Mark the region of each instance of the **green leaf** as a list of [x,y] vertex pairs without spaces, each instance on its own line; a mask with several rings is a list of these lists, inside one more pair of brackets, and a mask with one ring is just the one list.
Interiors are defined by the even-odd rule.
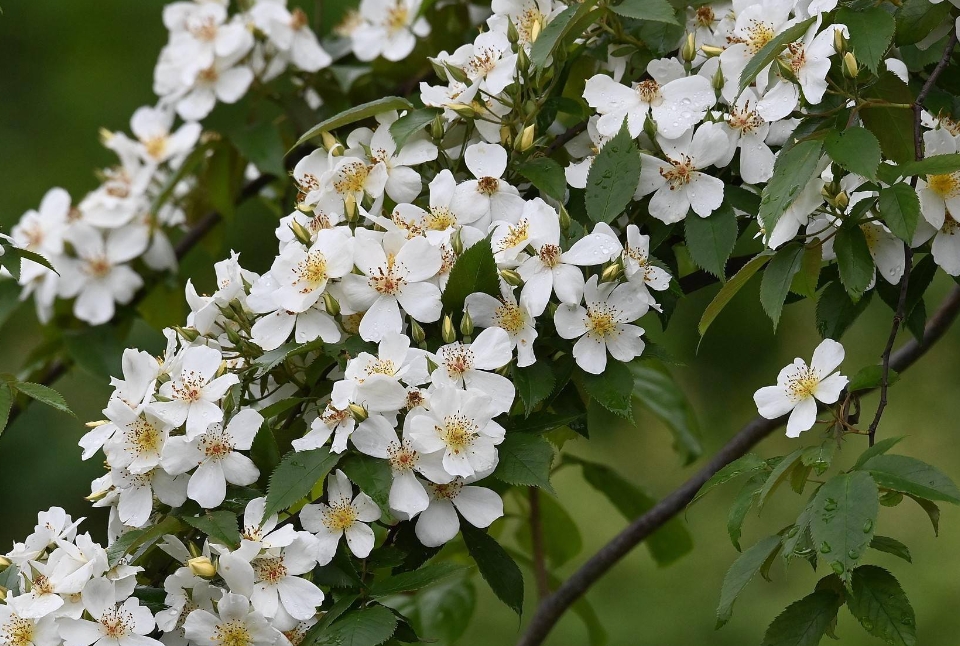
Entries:
[[[567,456],[567,461],[581,465],[584,477],[589,484],[605,496],[627,521],[633,521],[651,509],[658,501],[605,465]],[[654,560],[661,566],[670,565],[693,549],[693,540],[685,525],[679,518],[673,517],[647,538],[645,542]]]
[[875,445],[865,449],[853,467],[855,469],[861,469],[863,465],[870,459],[878,455],[885,454],[906,437],[904,436],[886,438],[875,443]]
[[63,339],[67,352],[77,365],[92,376],[105,382],[109,380],[111,376],[121,374],[121,357],[125,345],[118,336],[118,331],[108,325],[103,325],[80,330],[74,330],[64,332]]
[[[562,506],[553,497],[540,495],[538,499],[540,524],[542,528],[544,553],[553,568],[558,568],[575,558],[581,551],[583,546],[581,535],[576,523]],[[517,532],[517,541],[532,554],[532,543],[530,531],[530,523],[520,523]]]
[[589,15],[598,0],[586,0],[582,3],[573,4],[551,19],[532,45],[530,51],[530,61],[535,69],[541,69],[545,67],[549,58],[568,34],[580,34],[583,29],[574,29],[586,20],[594,21],[602,13],[598,11],[594,18]]
[[182,520],[191,526],[199,530],[211,538],[230,547],[239,545],[241,537],[238,527],[237,516],[229,511],[221,510],[217,511],[209,511],[204,515],[195,517],[191,516],[183,516]]
[[461,532],[468,551],[477,564],[482,576],[499,599],[515,612],[518,616],[522,615],[523,606],[524,580],[518,566],[496,540],[489,536],[486,532],[467,523],[461,523]]
[[136,549],[148,547],[157,541],[165,534],[175,534],[182,529],[182,525],[178,519],[172,516],[168,516],[157,524],[129,531],[123,534],[112,543],[106,550],[108,563],[111,567],[116,564],[125,556],[133,553]]
[[627,130],[626,119],[618,134],[608,141],[599,152],[589,170],[584,198],[587,214],[592,221],[609,223],[622,214],[633,198],[641,173],[641,159],[635,143]]
[[18,381],[12,384],[15,389],[32,399],[72,416],[77,417],[67,404],[62,395],[55,390],[44,385],[35,383]]
[[960,491],[951,479],[944,473],[935,467],[915,458],[898,455],[876,455],[863,463],[859,468],[870,473],[878,486],[933,501],[943,501],[960,505]]
[[657,416],[669,429],[673,437],[673,449],[682,456],[685,464],[689,464],[702,454],[701,435],[696,415],[686,396],[668,372],[656,368],[649,361],[634,361],[628,364],[632,374],[633,396],[637,402]]
[[736,215],[732,207],[725,202],[708,217],[685,217],[685,232],[687,248],[695,264],[699,267],[725,281],[725,266],[734,248],[738,235],[738,228]]
[[284,163],[285,149],[281,134],[275,123],[267,120],[260,120],[244,127],[230,130],[227,133],[231,142],[236,146],[242,156],[252,163],[263,173],[268,173],[277,177],[283,177],[287,174]]
[[4,383],[0,383],[0,434],[2,434],[6,427],[13,402],[13,394],[8,384]]
[[815,22],[815,17],[811,17],[786,29],[766,44],[749,60],[741,73],[740,77],[738,94],[751,84],[761,71],[774,61],[777,56],[790,44],[803,38],[808,28]]
[[612,11],[621,16],[634,19],[672,24],[678,24],[673,6],[665,0],[625,0],[621,4],[609,7]]
[[951,154],[945,154],[933,155],[920,160],[906,163],[901,165],[898,170],[902,176],[940,175],[949,174],[960,170],[960,153],[953,153]]
[[896,25],[895,44],[900,47],[917,43],[925,38],[941,24],[950,12],[950,6],[942,3],[934,4],[926,0],[905,0],[896,12]]
[[869,292],[855,302],[850,298],[839,281],[833,281],[823,291],[818,300],[816,314],[817,328],[822,338],[839,339],[866,308],[872,298],[873,292]]
[[320,620],[307,631],[299,645],[300,646],[316,646],[325,633],[328,627],[337,619],[347,612],[360,596],[356,593],[345,593],[338,597],[334,604],[325,610]]
[[[11,245],[3,247],[7,250],[5,254],[12,258],[15,257],[38,264],[50,270],[59,275],[57,271],[47,258],[40,254],[23,248]],[[19,279],[19,273],[20,265],[16,264],[13,269],[8,265],[8,269],[15,279]]]
[[[869,547],[873,549],[893,555],[906,561],[912,563],[912,557],[907,546],[901,542],[890,537],[876,535],[871,541]],[[854,576],[856,577],[857,571],[855,570]]]
[[848,585],[852,571],[862,556],[874,534],[879,508],[877,483],[869,475],[861,470],[835,476],[820,488],[813,501],[813,517],[811,523],[811,531],[815,546],[821,556]]
[[[808,502],[798,517],[796,523],[782,538],[783,546],[783,558],[787,561],[794,557],[802,554],[806,549],[813,550],[812,538],[810,528],[814,512],[815,495]],[[816,552],[812,556],[814,564],[816,561]]]
[[848,294],[853,298],[859,298],[873,280],[875,276],[875,265],[864,234],[860,226],[854,224],[840,227],[834,239],[834,245],[841,281]]
[[538,157],[519,164],[517,170],[521,175],[532,182],[534,186],[546,195],[557,200],[562,200],[566,191],[566,181],[563,169],[556,161],[547,157]]
[[[881,385],[883,377],[883,367],[880,365],[871,365],[863,368],[854,375],[848,383],[847,390],[851,392],[862,390],[869,390],[877,388]],[[893,370],[888,370],[888,385],[891,385],[897,381],[899,375]]]
[[22,302],[19,297],[21,289],[19,285],[14,281],[10,280],[0,281],[0,330],[3,326],[16,311],[20,306]]
[[867,129],[857,126],[853,126],[843,131],[833,130],[828,133],[823,143],[824,149],[831,159],[847,170],[871,179],[876,179],[877,170],[881,161],[881,154],[880,145],[876,137]]
[[466,297],[474,293],[481,292],[500,298],[499,277],[489,238],[484,238],[465,250],[456,261],[452,269],[446,286],[442,295],[442,301],[445,311],[453,313],[462,311]]
[[529,417],[534,408],[548,397],[553,392],[556,382],[553,372],[547,362],[539,361],[529,366],[522,368],[518,367],[514,369],[512,374],[517,393],[524,405],[525,417]]
[[621,362],[611,359],[607,363],[606,369],[600,374],[583,373],[582,382],[585,390],[589,397],[607,410],[627,420],[632,420],[632,394],[634,390],[634,379],[631,373],[631,368]]
[[264,513],[264,518],[290,507],[309,493],[316,483],[323,479],[333,468],[341,457],[337,454],[332,454],[326,447],[302,452],[292,451],[286,454],[270,477]]
[[911,243],[919,220],[920,210],[919,200],[916,192],[909,184],[899,183],[888,187],[881,188],[879,193],[878,210],[884,221],[892,233],[905,242]]
[[874,74],[878,73],[880,63],[884,55],[890,46],[896,27],[895,19],[889,12],[878,6],[854,9],[844,7],[838,10],[835,20],[839,24],[847,25],[850,35],[850,41],[854,54],[858,61],[866,65]]
[[351,454],[341,460],[338,466],[348,477],[355,484],[365,493],[369,496],[384,510],[389,510],[389,493],[393,480],[390,466],[387,461],[360,454]]
[[554,491],[549,479],[551,466],[554,458],[554,448],[541,436],[533,434],[512,432],[507,434],[503,442],[498,446],[499,462],[492,476],[508,484],[536,486],[553,493]]
[[852,591],[847,597],[848,608],[868,633],[894,646],[914,646],[916,642],[916,621],[914,612],[905,594],[896,578],[883,568],[871,565],[857,567],[853,575]]
[[775,535],[763,539],[742,553],[732,565],[726,574],[723,581],[719,605],[717,611],[717,629],[726,624],[732,616],[734,602],[771,554],[780,547],[780,538]]
[[426,126],[432,122],[441,111],[435,108],[424,108],[411,111],[400,117],[390,125],[390,133],[394,140],[398,151],[403,147],[410,136],[420,131]]
[[835,591],[823,590],[813,593],[790,605],[771,623],[766,632],[761,646],[817,646],[836,618],[839,608],[842,604],[842,599]]
[[705,335],[706,331],[722,310],[753,276],[761,268],[773,257],[767,254],[760,254],[749,261],[728,281],[723,286],[705,310],[698,325],[698,330],[701,337]]
[[[877,137],[884,155],[889,159],[899,164],[903,164],[914,160],[915,153],[913,135],[914,118],[912,110],[884,105],[874,105],[864,108],[859,112],[863,125]],[[863,99],[879,99],[892,103],[911,105],[914,101],[914,95],[907,85],[894,74],[888,71],[880,74],[877,82],[863,90]]]
[[371,597],[378,598],[396,594],[411,592],[430,586],[438,582],[466,573],[469,568],[450,562],[443,562],[424,566],[416,570],[392,575],[375,582],[369,591]]
[[774,166],[774,174],[763,190],[759,213],[759,218],[765,231],[772,231],[783,214],[817,173],[823,144],[820,140],[813,139],[799,142],[787,150],[779,153]]
[[801,459],[804,449],[800,448],[786,456],[774,467],[770,475],[766,480],[759,494],[758,505],[761,510],[772,493],[787,479],[789,472]]
[[332,623],[316,643],[320,645],[343,646],[377,646],[384,643],[392,637],[397,627],[397,618],[389,609],[383,606],[372,606],[343,614],[339,619]]
[[299,138],[293,148],[297,147],[320,135],[324,132],[329,132],[346,125],[390,111],[397,110],[413,110],[414,106],[405,98],[393,96],[379,99],[353,107],[330,118],[325,120],[309,129],[304,135]]
[[430,639],[439,639],[444,643],[453,644],[464,635],[468,627],[476,606],[476,591],[472,581],[462,576],[460,579],[438,584],[416,594],[402,597],[395,602],[391,599],[391,605],[416,625],[419,633]]
[[800,269],[794,276],[790,286],[790,291],[811,298],[815,298],[818,285],[822,262],[822,244],[813,244],[804,247]]
[[784,303],[790,289],[794,277],[801,268],[804,254],[804,246],[799,244],[793,244],[782,247],[778,250],[764,272],[761,284],[760,299],[763,309],[772,320],[775,332],[778,325]]
[[710,479],[705,482],[688,506],[692,505],[716,487],[743,475],[754,474],[760,471],[769,469],[767,463],[754,453],[749,453],[728,464],[715,473]]
[[911,495],[909,497],[915,501],[924,511],[928,516],[934,529],[936,537],[939,535],[939,530],[940,510],[937,504],[929,500]]
[[759,495],[760,490],[768,474],[764,473],[759,473],[747,481],[738,493],[728,512],[727,529],[729,538],[737,551],[741,551],[740,541],[743,523],[747,514]]

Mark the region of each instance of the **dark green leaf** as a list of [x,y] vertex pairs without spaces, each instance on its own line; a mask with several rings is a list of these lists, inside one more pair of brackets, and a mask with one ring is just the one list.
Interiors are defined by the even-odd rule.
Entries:
[[423,635],[425,640],[436,639],[452,644],[462,637],[468,627],[476,606],[476,591],[472,581],[462,576],[460,579],[438,584],[416,594],[399,598],[396,603],[390,602],[394,607],[417,626],[418,632]]
[[387,461],[360,454],[351,454],[341,460],[338,466],[348,477],[355,484],[365,493],[369,496],[384,510],[389,510],[389,494],[393,479],[390,466]]
[[770,555],[774,553],[780,546],[780,538],[775,535],[763,539],[742,553],[732,565],[725,575],[722,586],[720,600],[717,612],[717,621],[716,628],[720,628],[728,622],[732,616],[734,602]]
[[524,580],[518,566],[501,546],[483,530],[475,528],[467,523],[462,523],[461,532],[468,551],[477,564],[481,574],[498,598],[520,616],[523,608]]
[[[852,392],[862,390],[870,390],[880,386],[883,378],[883,367],[880,365],[871,365],[865,367],[856,373],[850,380],[847,387],[848,392]],[[892,370],[888,370],[888,385],[891,385],[897,381],[899,374]]]
[[[551,496],[538,495],[539,509],[539,518],[542,531],[543,547],[545,556],[553,568],[559,568],[577,556],[582,549],[582,538],[576,523],[558,502]],[[530,532],[530,523],[521,523],[517,532],[517,540],[525,548],[532,553],[532,544]]]
[[857,126],[853,126],[843,131],[833,130],[827,134],[823,144],[825,152],[839,165],[849,171],[871,179],[876,179],[876,175],[881,159],[881,152],[880,145],[876,137],[867,129]]
[[588,20],[593,21],[603,14],[597,12],[596,18],[589,16],[597,0],[586,0],[582,3],[574,4],[566,8],[559,14],[554,16],[539,35],[531,47],[529,56],[534,69],[540,69],[545,67],[550,57],[568,34],[573,33],[579,35],[581,30],[575,30],[583,21]]
[[950,174],[960,170],[960,153],[953,153],[951,154],[945,154],[933,155],[917,161],[905,163],[898,168],[901,175],[906,176],[941,175]]
[[547,157],[538,157],[522,163],[517,167],[517,171],[524,177],[532,182],[534,186],[546,195],[558,200],[562,200],[566,191],[566,181],[563,169],[556,161]]
[[[893,555],[906,561],[912,563],[912,558],[908,547],[901,542],[890,537],[876,535],[872,540],[869,547],[873,549]],[[856,578],[857,570],[854,575]]]
[[768,627],[761,646],[816,646],[827,632],[837,615],[842,599],[836,592],[824,590],[815,592],[787,607]]
[[349,610],[351,606],[355,603],[359,595],[355,593],[345,593],[337,598],[336,602],[324,611],[320,620],[307,631],[299,645],[300,646],[316,646],[331,624]]
[[764,473],[758,473],[747,481],[738,493],[728,512],[727,531],[733,545],[737,551],[741,551],[740,541],[743,523],[748,512],[755,502],[762,486],[768,474]]
[[686,244],[692,260],[701,268],[725,281],[725,266],[736,243],[738,232],[737,219],[732,207],[725,202],[707,218],[690,216],[685,219]]
[[264,518],[288,508],[308,494],[316,483],[324,478],[337,463],[341,456],[329,452],[327,447],[313,450],[298,452],[292,451],[286,454],[271,476],[267,492]]
[[415,591],[432,585],[436,583],[465,573],[468,569],[464,566],[449,562],[443,562],[424,566],[416,570],[392,575],[374,583],[369,592],[370,596],[376,598],[397,594]]
[[631,368],[621,362],[611,359],[607,363],[606,369],[600,374],[583,373],[582,380],[583,386],[590,398],[607,410],[628,420],[632,420],[632,394],[634,390],[634,379],[631,373]]
[[875,445],[865,449],[855,464],[854,469],[859,469],[870,459],[878,455],[886,454],[892,448],[905,438],[905,436],[898,436],[883,439],[875,443]]
[[62,412],[75,416],[60,393],[44,385],[35,383],[18,381],[12,384],[15,389],[28,397]]
[[816,19],[812,17],[789,27],[767,43],[749,60],[740,75],[738,94],[751,84],[761,71],[774,61],[777,56],[790,44],[802,38]]
[[[765,231],[772,231],[783,214],[817,173],[823,143],[815,139],[800,142],[778,155],[775,163],[773,176],[763,190],[759,213],[761,223]],[[755,56],[751,62],[759,57]]]
[[790,286],[790,291],[811,298],[815,297],[818,285],[822,262],[822,244],[813,244],[804,248],[799,271],[795,274]]
[[261,172],[271,174],[277,177],[284,177],[286,173],[283,159],[285,154],[284,144],[279,130],[275,124],[266,120],[256,121],[251,125],[231,130],[227,133],[231,141],[245,158],[256,166]]
[[910,495],[909,497],[915,501],[924,511],[928,516],[931,522],[935,532],[935,536],[939,534],[940,509],[936,503],[926,499]]
[[111,376],[121,374],[121,358],[125,344],[118,337],[118,331],[108,325],[102,325],[81,330],[65,332],[63,336],[64,344],[70,357],[85,371],[99,380],[107,382]]
[[605,144],[596,157],[588,173],[585,195],[586,212],[592,221],[609,223],[622,214],[632,199],[637,187],[641,170],[641,159],[635,143],[627,130],[626,120],[619,133]]
[[723,286],[705,310],[698,325],[698,332],[702,337],[719,314],[730,301],[753,276],[761,268],[771,259],[771,255],[760,254],[749,261],[728,281]]
[[940,25],[950,12],[950,6],[942,3],[934,4],[926,0],[905,0],[896,13],[896,27],[895,42],[897,46],[901,46],[914,44],[924,39]]
[[451,313],[462,311],[466,297],[474,293],[481,292],[500,298],[499,277],[490,242],[488,238],[484,238],[465,250],[456,261],[452,269],[446,286],[442,295],[444,310]]
[[553,488],[549,480],[551,467],[554,457],[554,449],[542,436],[529,433],[509,432],[502,443],[498,446],[499,462],[493,474],[497,479],[512,485],[526,485],[539,487],[553,493]]
[[210,511],[199,517],[183,516],[182,520],[193,527],[199,530],[211,538],[230,547],[239,545],[241,537],[238,527],[237,516],[229,511],[221,510],[217,511]]
[[[808,549],[811,553],[814,550],[810,528],[814,512],[815,495],[809,501],[798,517],[796,523],[782,538],[783,546],[783,557],[786,562],[796,556],[804,556]],[[816,556],[814,552],[813,557],[815,564]]]
[[382,98],[370,102],[355,106],[330,118],[325,120],[309,129],[295,144],[295,148],[322,134],[367,118],[373,117],[382,113],[395,110],[412,110],[413,106],[407,99],[395,96]]
[[904,592],[895,577],[884,569],[876,566],[867,565],[856,568],[853,575],[852,593],[847,596],[847,606],[867,632],[894,646],[913,646],[916,642],[916,622],[914,612]]
[[547,362],[539,361],[529,366],[513,369],[513,380],[516,387],[517,393],[524,405],[525,416],[529,417],[535,407],[546,399],[553,391],[556,382],[553,372]]
[[633,397],[644,407],[652,412],[669,428],[674,440],[674,450],[682,456],[685,464],[689,464],[702,454],[701,435],[696,415],[686,396],[668,372],[656,368],[648,361],[633,361],[628,365],[632,375]]
[[798,243],[781,247],[766,268],[761,282],[760,299],[763,309],[771,319],[775,330],[777,328],[784,304],[795,274],[800,270],[804,253],[804,247]]
[[816,315],[817,328],[823,338],[839,339],[867,307],[872,297],[872,290],[855,302],[851,299],[839,281],[832,281],[824,290],[818,299]]
[[0,383],[0,435],[4,431],[8,421],[13,402],[13,394],[9,386],[5,383]]
[[316,643],[320,645],[341,646],[377,646],[384,643],[392,637],[397,626],[397,618],[389,609],[383,606],[371,606],[347,613],[331,624],[327,630],[321,635]]
[[398,151],[402,148],[410,136],[420,131],[426,126],[432,122],[441,111],[435,108],[425,108],[411,111],[399,118],[390,125],[390,132],[396,144]]
[[625,0],[618,5],[610,6],[611,10],[619,15],[629,18],[641,20],[674,24],[678,24],[673,6],[665,0]]
[[834,239],[834,245],[841,281],[848,294],[853,298],[859,298],[873,280],[875,276],[875,266],[864,234],[861,228],[856,224],[847,226],[841,226]]
[[[900,165],[914,160],[913,124],[914,119],[912,110],[886,105],[874,105],[862,109],[859,113],[864,126],[878,138],[884,156]],[[914,101],[913,94],[907,85],[891,72],[883,72],[877,82],[863,91],[863,99],[880,99],[886,102],[911,105]]]
[[108,562],[111,567],[120,561],[120,559],[140,548],[148,547],[160,539],[164,534],[175,534],[184,527],[176,517],[168,516],[158,523],[142,528],[129,531],[123,534],[112,543],[106,550]]
[[850,34],[850,41],[854,54],[858,61],[866,65],[874,74],[878,73],[879,65],[891,43],[896,27],[896,23],[891,13],[878,6],[854,9],[845,7],[838,10],[836,17],[837,23],[846,25]]
[[881,216],[892,233],[902,240],[908,243],[912,242],[920,214],[920,203],[916,192],[909,184],[899,183],[888,187],[881,188],[879,195],[878,207]]
[[768,467],[766,462],[754,453],[749,453],[728,464],[715,473],[700,489],[694,498],[688,505],[692,505],[705,495],[715,487],[726,483],[738,477],[745,475],[754,474],[762,470],[767,470]]
[[765,482],[760,492],[758,503],[759,508],[762,509],[770,495],[787,479],[790,469],[799,462],[802,456],[804,449],[801,448],[796,450],[788,455],[778,462]]
[[877,483],[864,471],[856,471],[835,476],[820,488],[813,501],[813,514],[811,529],[815,547],[830,566],[848,584],[853,569],[859,561],[873,536],[879,509]]
[[897,455],[876,455],[864,462],[860,468],[870,473],[879,486],[933,501],[943,501],[960,505],[960,491],[947,475],[935,467],[912,457]]

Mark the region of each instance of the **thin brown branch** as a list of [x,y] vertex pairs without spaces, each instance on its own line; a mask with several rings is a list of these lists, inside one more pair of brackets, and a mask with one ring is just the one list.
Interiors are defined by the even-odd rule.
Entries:
[[546,149],[543,154],[547,156],[570,141],[575,137],[586,130],[587,126],[587,121],[583,121],[572,126],[555,138]]
[[[622,558],[651,534],[681,512],[690,503],[704,483],[720,469],[745,454],[754,446],[786,422],[786,416],[774,420],[757,417],[746,425],[693,476],[644,514],[636,519],[589,559],[552,594],[541,602],[517,646],[538,646],[542,643],[561,616],[595,583]],[[960,286],[954,286],[935,313],[931,316],[925,328],[922,343],[912,339],[891,355],[889,367],[901,373],[911,366],[943,336],[960,313]]]
[[530,486],[529,491],[530,517],[529,516],[530,526],[533,564],[539,599],[544,599],[550,594],[549,577],[546,566],[543,529],[539,493],[538,488]]

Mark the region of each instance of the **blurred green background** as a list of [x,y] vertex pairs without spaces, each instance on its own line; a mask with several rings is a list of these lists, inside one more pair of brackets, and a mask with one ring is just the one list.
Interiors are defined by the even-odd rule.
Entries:
[[[113,162],[97,140],[97,128],[123,129],[136,107],[153,102],[151,83],[154,61],[166,37],[160,18],[161,0],[6,0],[0,20],[0,230],[6,231],[25,209],[36,207],[47,188],[61,185],[77,198],[97,184],[92,170]],[[726,536],[726,513],[737,486],[722,489],[688,511],[687,521],[695,539],[695,550],[673,566],[659,570],[642,547],[634,551],[588,594],[613,644],[738,646],[759,643],[766,624],[791,602],[808,593],[820,575],[799,563],[773,569],[774,583],[755,581],[738,602],[732,622],[716,633],[714,613],[724,572],[737,555]],[[706,453],[710,454],[755,414],[751,393],[772,381],[780,368],[797,354],[808,357],[817,343],[810,304],[788,306],[776,338],[759,306],[756,283],[739,295],[713,326],[697,352],[696,322],[714,292],[706,289],[682,304],[662,343],[686,364],[672,369],[696,405]],[[83,501],[91,479],[103,472],[97,459],[82,464],[76,444],[84,429],[78,421],[36,405],[0,438],[0,491],[4,492],[0,548],[30,532],[37,510],[60,504],[76,515],[93,516],[87,528],[101,538],[102,518]],[[920,645],[953,646],[959,633],[960,512],[945,504],[938,539],[920,508],[909,501],[894,509],[883,509],[878,532],[905,541],[915,555],[913,566],[872,551],[870,561],[892,568],[907,591],[917,612]],[[880,436],[909,435],[900,450],[935,463],[960,482],[960,396],[960,344],[956,330],[893,388]],[[635,427],[597,427],[591,442],[571,441],[567,449],[584,457],[608,463],[656,496],[669,492],[700,465],[682,468],[666,430],[650,415],[638,409]],[[564,469],[554,479],[559,498],[577,522],[585,546],[582,554],[559,573],[564,576],[625,525],[625,520],[572,469]],[[517,619],[480,584],[478,608],[472,627],[458,643],[465,646],[511,645],[517,636]],[[889,329],[890,311],[876,300],[846,336],[847,374],[876,361]],[[14,370],[42,336],[28,305],[0,330],[0,371]],[[270,229],[268,219],[254,206],[241,214],[228,244],[243,249],[247,263],[260,270],[274,252],[272,237],[250,234]],[[82,420],[97,419],[110,391],[104,380],[76,372],[56,384]],[[803,499],[787,490],[779,492],[760,518],[748,517],[743,546],[775,531],[796,517]],[[578,646],[586,643],[585,629],[572,614],[561,622],[547,642],[552,646]],[[853,646],[880,643],[864,634],[845,609],[840,617],[840,643]],[[220,257],[220,248],[195,252],[190,273],[211,278],[210,258]],[[798,446],[778,433],[758,449],[764,457],[783,454]],[[841,453],[840,464],[850,464],[864,445],[857,438]],[[927,299],[930,312],[949,282],[940,278]],[[533,580],[528,578],[528,614],[533,610]],[[814,430],[801,439],[808,445],[819,441]]]

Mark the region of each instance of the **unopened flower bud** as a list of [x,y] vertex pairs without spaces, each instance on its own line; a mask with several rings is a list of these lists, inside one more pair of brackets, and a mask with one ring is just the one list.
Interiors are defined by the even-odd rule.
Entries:
[[782,78],[790,82],[798,82],[797,78],[793,69],[789,63],[778,57],[776,61],[778,72]]
[[189,327],[173,327],[176,331],[181,337],[190,342],[194,342],[199,338],[200,334],[196,329]]
[[464,247],[462,237],[462,228],[457,228],[456,232],[455,232],[451,238],[451,248],[456,255],[458,256],[463,253]]
[[95,421],[86,422],[85,425],[88,428],[95,428],[109,423],[109,420],[97,420]]
[[846,52],[843,57],[843,72],[846,77],[853,79],[859,75],[859,66],[857,60],[852,52]]
[[321,138],[323,146],[328,152],[332,152],[339,148],[343,147],[341,143],[329,132],[325,131],[321,133]]
[[357,422],[362,422],[366,420],[369,416],[368,411],[362,406],[354,403],[348,404],[348,409],[351,414]]
[[452,319],[448,313],[443,319],[441,329],[441,334],[442,338],[445,343],[453,343],[457,339],[456,331],[453,324]]
[[0,586],[0,601],[5,601],[7,597],[7,588]]
[[443,137],[444,133],[444,122],[442,117],[439,113],[434,119],[431,124],[431,136],[435,141],[439,141]]
[[561,204],[559,210],[559,223],[562,231],[566,232],[569,228],[571,223],[571,217],[565,206]]
[[681,56],[682,60],[688,63],[692,62],[695,59],[697,51],[694,32],[687,33],[686,39],[681,49]]
[[441,63],[434,59],[430,59],[430,62],[433,69],[438,78],[443,82],[447,82],[448,80],[447,68]]
[[226,334],[228,339],[234,346],[238,346],[242,341],[242,340],[237,331],[232,328],[228,326],[226,329]]
[[204,556],[199,556],[189,559],[187,562],[187,566],[192,573],[200,578],[211,579],[216,575],[216,568],[208,557]]
[[416,320],[411,319],[410,324],[410,335],[413,341],[418,345],[424,343],[425,339],[425,332],[420,324]]
[[834,29],[834,37],[833,42],[836,52],[843,55],[847,52],[848,46],[848,42],[841,29]]
[[323,301],[326,312],[332,316],[338,316],[341,310],[339,302],[328,292],[324,292],[322,296]]
[[509,20],[507,26],[507,34],[508,40],[511,44],[515,44],[519,42],[519,34],[517,29],[515,25],[512,20]]
[[472,336],[474,329],[474,325],[472,319],[468,311],[465,310],[459,326],[461,334],[467,337]]
[[714,57],[718,56],[723,53],[724,49],[719,47],[708,45],[703,45],[699,48],[706,56],[710,57]]
[[647,116],[644,122],[643,129],[644,133],[652,140],[650,141],[655,141],[655,137],[657,132],[657,128],[656,124],[650,116]]
[[439,366],[430,356],[427,356],[426,359],[428,374],[432,374],[432,372],[436,370]]
[[83,498],[89,502],[96,502],[103,499],[110,493],[110,489],[105,489],[91,493]]
[[312,244],[312,237],[310,231],[305,227],[294,219],[293,219],[289,226],[297,240],[308,247]]
[[471,106],[464,104],[453,104],[449,106],[458,116],[468,119],[472,119],[476,117],[476,112]]
[[523,284],[523,281],[519,273],[514,270],[508,269],[501,269],[499,273],[502,279],[510,286],[517,287]]
[[460,68],[453,65],[446,65],[447,75],[455,81],[466,84],[469,83],[469,78],[465,72]]
[[623,268],[619,261],[617,261],[605,268],[601,275],[600,282],[610,282],[619,277],[623,270]]
[[725,83],[725,79],[721,69],[719,65],[711,80],[713,88],[718,92],[723,89]]
[[302,213],[309,214],[307,215],[312,215],[314,211],[314,207],[304,202],[298,202],[295,206],[296,209]]
[[110,141],[115,137],[115,133],[105,128],[101,127],[98,132],[100,140],[103,145],[108,145]]
[[344,211],[345,219],[349,222],[355,222],[357,219],[357,204],[355,196],[351,193],[346,196],[344,200]]
[[523,152],[532,147],[535,135],[535,124],[532,124],[523,129],[520,137],[517,141],[516,149],[520,152]]
[[838,208],[842,210],[846,208],[849,204],[849,198],[846,192],[842,191],[834,198],[834,203]]
[[10,566],[12,562],[7,558],[3,556],[0,556],[0,570],[3,570]]
[[508,147],[512,145],[513,139],[513,134],[511,129],[509,125],[503,124],[500,129],[500,142],[504,147]]

